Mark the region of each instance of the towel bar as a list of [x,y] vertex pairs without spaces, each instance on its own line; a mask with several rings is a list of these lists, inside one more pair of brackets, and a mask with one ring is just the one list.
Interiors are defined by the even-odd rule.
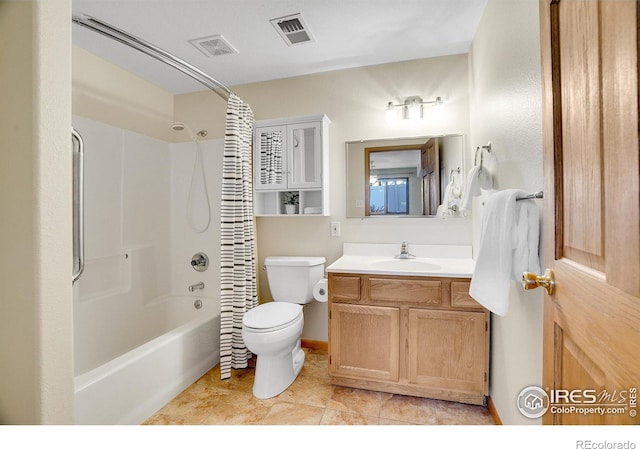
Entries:
[[516,198],[516,202],[517,201],[528,199],[542,199],[543,197],[543,191],[539,191],[519,198]]

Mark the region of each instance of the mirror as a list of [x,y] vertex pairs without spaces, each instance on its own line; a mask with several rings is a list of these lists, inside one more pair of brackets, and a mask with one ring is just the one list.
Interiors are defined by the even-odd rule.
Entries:
[[[462,135],[448,135],[346,142],[347,180],[347,218],[393,217],[416,217],[457,216],[457,207],[456,194],[460,194],[464,177],[464,139]],[[449,186],[448,204],[439,209]]]

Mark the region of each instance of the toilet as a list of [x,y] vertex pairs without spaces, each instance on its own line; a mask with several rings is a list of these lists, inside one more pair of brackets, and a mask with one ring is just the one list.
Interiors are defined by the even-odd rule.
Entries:
[[265,258],[265,267],[269,288],[274,301],[257,306],[244,314],[242,334],[246,347],[257,356],[253,393],[259,399],[271,398],[283,392],[295,379],[303,366],[305,357],[300,340],[304,324],[303,305],[315,300],[326,301],[326,286],[322,289],[317,288],[325,283],[324,274],[325,257],[296,257],[273,256]]

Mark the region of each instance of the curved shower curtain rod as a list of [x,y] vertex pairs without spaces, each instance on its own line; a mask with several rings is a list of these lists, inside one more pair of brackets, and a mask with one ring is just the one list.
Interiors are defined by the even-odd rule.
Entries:
[[171,66],[199,82],[213,91],[225,100],[229,100],[230,95],[234,93],[226,86],[192,65],[158,47],[92,16],[82,13],[73,12],[72,17],[72,22],[87,28],[98,33],[113,39],[130,47],[138,50],[154,58]]

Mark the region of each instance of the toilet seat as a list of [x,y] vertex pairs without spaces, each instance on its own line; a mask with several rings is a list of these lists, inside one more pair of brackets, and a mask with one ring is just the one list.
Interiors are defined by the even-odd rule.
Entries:
[[295,322],[301,319],[303,314],[301,305],[292,303],[280,302],[270,302],[258,306],[245,313],[243,317],[243,325],[248,331],[257,333],[264,332],[272,332],[290,326]]

